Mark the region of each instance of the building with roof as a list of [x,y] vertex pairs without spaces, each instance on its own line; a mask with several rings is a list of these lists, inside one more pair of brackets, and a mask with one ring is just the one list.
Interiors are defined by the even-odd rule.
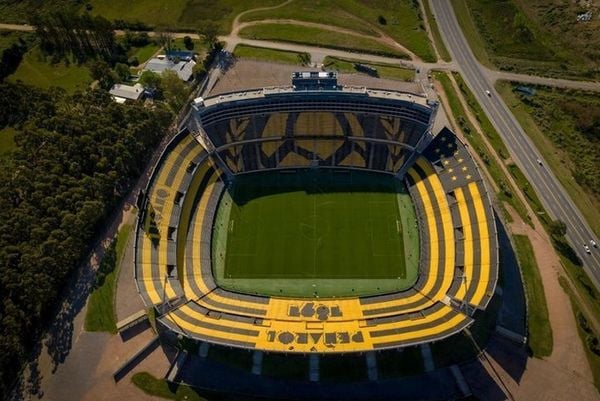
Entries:
[[142,97],[144,93],[144,89],[142,85],[138,83],[134,85],[116,84],[111,88],[109,92],[117,103],[123,103],[128,100],[138,100]]
[[181,80],[185,81],[189,81],[192,77],[193,73],[193,69],[196,64],[195,60],[183,61],[175,62],[174,60],[167,58],[157,58],[153,58],[148,61],[143,71],[151,71],[155,73],[160,74],[167,70],[171,70],[175,72]]

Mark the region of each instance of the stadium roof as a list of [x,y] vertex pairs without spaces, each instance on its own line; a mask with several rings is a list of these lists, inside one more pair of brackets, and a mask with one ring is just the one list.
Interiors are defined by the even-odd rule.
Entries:
[[[294,94],[295,91],[293,86],[278,86],[232,93],[223,94],[216,96],[204,99],[204,106],[209,107],[220,103],[244,100],[262,98],[269,96],[284,94]],[[341,95],[350,94],[363,95],[374,98],[393,100],[401,100],[426,106],[431,106],[427,98],[419,95],[404,92],[380,90],[376,89],[371,89],[363,87],[344,86],[336,92]],[[307,94],[313,93],[317,94],[324,91],[303,91],[300,93]]]

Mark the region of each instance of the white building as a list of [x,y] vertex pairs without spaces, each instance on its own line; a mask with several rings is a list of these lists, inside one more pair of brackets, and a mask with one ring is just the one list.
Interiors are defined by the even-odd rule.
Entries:
[[167,70],[171,70],[175,72],[181,80],[185,81],[189,81],[193,74],[193,69],[196,64],[194,60],[176,62],[170,59],[164,57],[162,58],[153,58],[147,62],[144,71],[151,71],[155,73],[161,74]]
[[123,84],[117,84],[113,85],[109,92],[117,103],[123,103],[127,100],[139,100],[143,96],[144,90],[143,86],[137,82],[136,84],[132,86]]

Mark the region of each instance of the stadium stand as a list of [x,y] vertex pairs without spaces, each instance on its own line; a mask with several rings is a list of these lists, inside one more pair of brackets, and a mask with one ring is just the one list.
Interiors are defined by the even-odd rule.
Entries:
[[[450,130],[444,129],[431,140],[424,140],[432,116],[425,103],[409,102],[407,96],[351,90],[345,95],[320,94],[314,98],[272,89],[224,96],[204,101],[204,108],[192,127],[205,132],[215,149],[210,155],[186,130],[177,135],[161,156],[148,185],[136,232],[136,279],[139,291],[147,306],[156,306],[159,312],[157,320],[164,329],[190,338],[230,346],[278,352],[356,352],[413,345],[439,340],[459,332],[472,324],[475,310],[485,309],[494,292],[498,273],[498,245],[492,205],[477,166],[463,145]],[[361,168],[393,174],[406,170],[404,178],[417,212],[421,245],[418,281],[406,291],[373,296],[336,299],[281,298],[230,292],[218,286],[213,276],[212,261],[221,251],[210,244],[217,206],[223,200],[228,181],[236,174],[268,169],[313,167],[317,166]]]

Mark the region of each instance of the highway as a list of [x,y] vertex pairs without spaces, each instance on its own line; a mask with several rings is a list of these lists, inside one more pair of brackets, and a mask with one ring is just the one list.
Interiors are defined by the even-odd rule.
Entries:
[[[566,191],[544,161],[542,157],[530,139],[494,88],[492,79],[473,54],[466,39],[461,30],[449,0],[430,0],[431,5],[445,43],[464,79],[475,95],[490,120],[499,133],[508,148],[515,163],[521,168],[540,198],[547,211],[553,219],[563,221],[567,227],[567,238],[583,262],[585,269],[598,289],[600,287],[600,248],[593,249],[590,244],[591,239],[599,242]],[[590,247],[591,255],[584,251],[584,243]],[[490,90],[491,96],[486,95],[485,90]],[[537,159],[542,160],[543,165],[538,164]]]

